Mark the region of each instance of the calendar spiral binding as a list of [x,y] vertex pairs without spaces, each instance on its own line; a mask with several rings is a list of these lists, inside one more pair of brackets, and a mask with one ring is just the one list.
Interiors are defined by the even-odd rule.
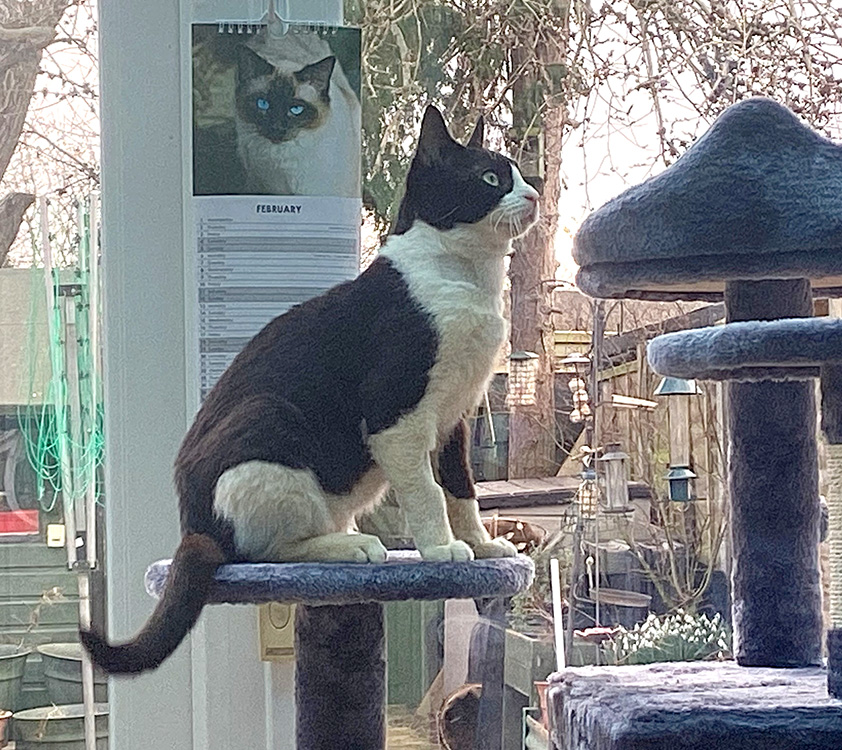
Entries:
[[218,20],[218,33],[223,34],[257,35],[266,33],[273,35],[281,36],[287,33],[300,34],[308,33],[323,36],[335,36],[339,27],[323,21],[305,20],[288,20],[281,17],[275,9],[275,0],[268,0],[268,6],[267,11],[259,21],[229,20]]

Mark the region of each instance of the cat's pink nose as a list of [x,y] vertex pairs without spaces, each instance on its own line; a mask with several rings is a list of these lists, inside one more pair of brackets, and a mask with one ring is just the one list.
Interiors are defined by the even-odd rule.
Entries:
[[533,204],[537,204],[540,197],[539,193],[534,189],[532,189],[524,195],[525,199],[533,203]]

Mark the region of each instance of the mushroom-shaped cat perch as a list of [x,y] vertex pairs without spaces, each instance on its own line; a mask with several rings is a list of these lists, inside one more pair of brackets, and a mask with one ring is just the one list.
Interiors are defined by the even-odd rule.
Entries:
[[[458,562],[422,562],[416,553],[393,552],[384,564],[352,563],[274,563],[221,565],[208,603],[297,603],[295,628],[297,749],[302,750],[376,750],[385,748],[385,705],[386,669],[383,602],[403,600],[439,600],[455,598],[508,598],[530,586],[534,565],[527,556]],[[146,588],[151,595],[159,596],[166,583],[170,560],[153,564],[146,573]]]
[[787,109],[766,98],[753,98],[730,107],[676,163],[659,175],[625,192],[592,214],[578,232],[573,254],[580,266],[577,284],[591,296],[664,300],[725,298],[727,324],[724,328],[671,335],[650,343],[650,361],[661,374],[698,378],[715,377],[733,380],[728,390],[729,462],[733,564],[733,605],[736,659],[743,666],[797,667],[818,664],[821,657],[821,601],[817,552],[820,519],[814,386],[809,380],[823,364],[837,362],[842,348],[837,324],[812,319],[812,296],[834,296],[842,292],[842,147],[806,127]]

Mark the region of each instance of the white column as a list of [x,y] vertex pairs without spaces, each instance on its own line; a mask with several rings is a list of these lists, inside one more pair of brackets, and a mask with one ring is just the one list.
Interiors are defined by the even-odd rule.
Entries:
[[[103,139],[102,182],[104,293],[104,376],[105,380],[108,615],[111,637],[128,638],[144,623],[154,604],[144,591],[143,574],[150,561],[171,556],[179,540],[179,522],[172,480],[173,459],[195,409],[195,365],[188,341],[193,312],[185,258],[191,258],[189,77],[190,22],[259,16],[263,4],[250,0],[143,0],[110,0],[100,6]],[[283,750],[294,747],[292,664],[263,665],[257,658],[257,609],[250,607],[208,607],[192,637],[158,671],[132,679],[114,679],[110,686],[110,750],[229,750],[236,748]],[[342,0],[290,0],[277,3],[278,11],[292,19],[342,22]]]

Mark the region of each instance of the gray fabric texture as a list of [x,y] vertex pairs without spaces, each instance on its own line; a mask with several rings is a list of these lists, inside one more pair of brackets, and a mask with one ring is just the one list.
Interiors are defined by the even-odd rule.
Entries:
[[842,745],[842,703],[827,696],[825,670],[820,668],[792,669],[740,668],[733,662],[679,662],[640,666],[572,668],[550,676],[548,694],[553,721],[551,738],[559,750],[838,750]]
[[649,342],[647,356],[651,367],[660,374],[674,377],[717,380],[786,380],[818,377],[821,364],[842,363],[842,319],[824,318],[793,318],[770,321],[738,322],[662,335]]
[[814,280],[842,275],[842,147],[805,126],[791,111],[769,99],[756,97],[732,105],[671,167],[609,201],[586,219],[575,238],[573,256],[581,268],[576,282],[588,295],[605,297],[680,298],[714,299],[722,292],[719,284],[699,284],[704,282],[740,279],[808,277]]
[[[314,604],[346,604],[385,601],[497,597],[511,596],[527,588],[532,581],[534,566],[527,556],[460,562],[423,562],[415,552],[390,552],[388,562],[381,564],[355,563],[247,563],[224,565],[218,570],[209,603],[256,603],[275,602]],[[151,565],[146,574],[146,590],[153,596],[158,596],[165,586],[170,560],[162,560]]]
[[297,606],[296,611],[295,631],[296,643],[296,750],[379,750],[385,747],[386,735],[385,707],[386,697],[386,664],[384,614],[382,604],[358,604],[342,606]]

